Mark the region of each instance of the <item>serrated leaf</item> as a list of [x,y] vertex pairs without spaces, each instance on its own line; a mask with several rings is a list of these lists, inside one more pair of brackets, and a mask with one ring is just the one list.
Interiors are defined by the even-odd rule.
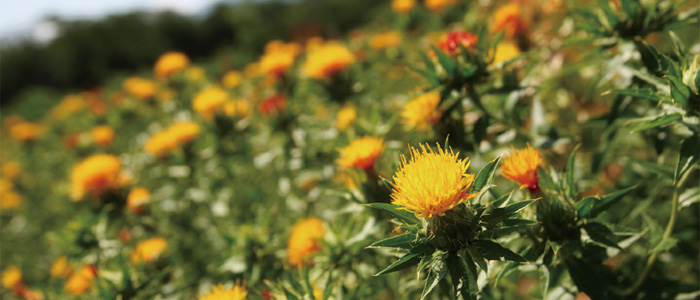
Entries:
[[674,32],[670,31],[668,33],[672,40],[674,47],[674,52],[675,50],[677,56],[680,57],[684,57],[686,52],[684,43],[683,42]]
[[416,253],[408,253],[381,271],[372,276],[377,276],[388,273],[399,271],[413,266],[419,263],[421,259],[420,255]]
[[579,219],[584,219],[591,218],[593,207],[601,200],[597,197],[593,196],[589,196],[582,199],[582,200],[578,202],[576,208]]
[[609,208],[622,198],[624,196],[638,187],[635,185],[610,194],[605,195],[601,197],[598,202],[596,197],[587,197],[583,200],[577,204],[577,210],[581,218],[595,218],[601,213]]
[[447,273],[448,269],[446,265],[444,257],[436,257],[432,262],[430,266],[429,272],[424,287],[423,291],[421,295],[421,300],[425,299],[425,298],[438,284],[445,276]]
[[396,236],[379,241],[375,242],[366,248],[398,248],[409,249],[414,241],[416,240],[416,235],[412,233],[408,233]]
[[595,222],[591,222],[584,225],[584,228],[592,240],[600,243],[607,246],[619,249],[621,249],[615,240],[616,238],[613,233],[608,227],[603,224]]
[[674,101],[675,102],[681,105],[686,105],[690,97],[691,92],[689,88],[683,83],[681,79],[675,76],[666,76],[666,78],[669,82],[671,87],[671,95]]
[[475,263],[483,270],[487,273],[488,273],[488,263],[483,255],[480,251],[480,249],[476,248],[473,244],[471,245],[467,245],[465,248],[468,252],[472,258]]
[[654,118],[643,122],[632,130],[631,133],[637,132],[669,124],[681,119],[682,119],[682,115],[679,113],[673,113],[671,114],[667,114],[658,116]]
[[695,135],[688,138],[681,142],[680,150],[674,175],[674,186],[683,175],[687,171],[694,165],[695,165],[700,157],[700,137]]
[[498,261],[506,260],[516,262],[527,262],[527,260],[521,256],[504,247],[499,244],[489,240],[476,240],[472,242],[472,246],[477,248],[484,258],[491,260],[500,260]]
[[489,185],[492,183],[493,177],[497,169],[498,164],[502,156],[499,156],[487,164],[480,170],[478,174],[475,178],[473,187],[473,191],[477,192],[481,192],[484,187]]
[[526,200],[514,203],[502,208],[495,208],[490,212],[486,215],[483,216],[481,221],[491,226],[495,225],[507,218],[514,215],[521,210],[528,206],[536,200]]
[[465,276],[462,277],[466,279],[463,283],[466,285],[463,288],[463,292],[462,294],[465,299],[477,299],[478,293],[478,284],[477,282],[479,273],[473,259],[470,255],[468,251],[462,251],[461,263],[462,263]]
[[445,53],[437,47],[433,46],[433,50],[434,50],[438,58],[438,61],[443,68],[444,68],[446,72],[449,76],[453,76],[456,69],[456,63]]
[[402,209],[395,205],[387,203],[370,203],[366,205],[373,208],[381,209],[388,212],[400,219],[409,224],[417,224],[421,221],[412,213]]

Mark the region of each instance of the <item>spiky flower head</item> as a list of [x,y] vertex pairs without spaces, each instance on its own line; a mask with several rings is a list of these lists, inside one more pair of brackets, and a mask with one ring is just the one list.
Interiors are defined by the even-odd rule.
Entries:
[[92,285],[92,281],[97,277],[97,268],[93,265],[85,265],[76,272],[75,272],[67,279],[65,284],[64,289],[72,295],[77,296],[83,293],[89,289]]
[[469,32],[465,31],[455,31],[448,33],[438,45],[440,49],[448,54],[453,56],[458,54],[461,52],[460,45],[462,45],[466,50],[470,50],[472,48],[476,46],[478,40],[477,36]]
[[457,2],[457,0],[425,0],[425,6],[430,10],[435,12],[439,12],[443,10],[445,7],[449,5]]
[[246,300],[247,292],[244,287],[245,283],[238,282],[235,286],[229,287],[225,287],[221,284],[212,287],[212,290],[199,296],[197,300]]
[[150,80],[144,78],[136,77],[130,77],[123,82],[122,87],[126,93],[140,100],[144,100],[152,98],[156,94],[158,87],[156,83]]
[[526,31],[527,25],[523,19],[520,6],[516,3],[510,3],[500,7],[493,13],[493,30],[498,31],[505,30],[505,32],[508,37],[514,37],[522,34]]
[[401,156],[401,166],[393,178],[394,191],[391,196],[393,204],[397,205],[408,211],[412,212],[419,218],[430,218],[436,216],[442,216],[448,211],[467,200],[472,198],[476,195],[467,193],[474,180],[474,175],[466,172],[470,163],[468,158],[461,159],[449,148],[447,152],[439,146],[437,152],[421,143],[420,150],[410,147],[411,159],[407,160],[405,156]]
[[339,150],[340,154],[340,158],[336,162],[343,168],[355,167],[366,171],[372,169],[376,160],[385,148],[383,139],[369,136],[367,136],[354,140],[347,146]]
[[154,72],[157,78],[166,79],[184,69],[189,65],[189,61],[188,57],[184,54],[180,52],[167,52],[160,57],[156,63],[154,67]]
[[133,264],[138,264],[142,262],[151,262],[155,260],[160,257],[165,250],[167,246],[167,241],[163,238],[157,237],[155,238],[151,238],[138,243],[131,253],[130,257]]
[[431,93],[427,93],[417,97],[405,104],[401,112],[402,122],[405,125],[406,129],[411,129],[416,128],[419,130],[424,130],[428,129],[440,119],[441,112],[437,110],[440,100],[440,94],[436,92]]
[[337,73],[351,65],[355,60],[354,56],[346,46],[337,42],[329,42],[314,48],[308,53],[306,62],[304,66],[304,70],[309,77],[315,79],[322,79],[331,77]]
[[103,126],[99,126],[95,127],[91,130],[91,137],[94,143],[99,146],[104,148],[109,146],[112,142],[115,136],[115,132],[113,128],[109,126]]
[[322,238],[325,233],[323,223],[319,218],[311,217],[306,219],[298,221],[292,228],[292,230],[287,247],[289,264],[293,266],[299,266],[307,264],[310,262],[310,257],[320,251],[320,245],[318,240]]
[[542,161],[540,153],[529,145],[526,148],[517,150],[513,149],[515,152],[505,159],[501,168],[502,173],[504,177],[515,181],[521,184],[520,189],[527,188],[534,193],[539,191],[540,189],[538,181],[538,168]]
[[120,160],[117,156],[104,154],[98,154],[85,159],[74,167],[71,175],[72,185],[72,195],[73,201],[80,201],[87,193],[94,197],[99,197],[106,191],[118,188],[120,185],[121,164]]

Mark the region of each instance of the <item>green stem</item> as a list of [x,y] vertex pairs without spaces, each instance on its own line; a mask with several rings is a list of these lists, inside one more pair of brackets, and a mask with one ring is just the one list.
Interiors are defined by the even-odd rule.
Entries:
[[[670,237],[674,227],[679,209],[679,203],[680,189],[683,185],[691,172],[686,172],[683,177],[679,180],[674,188],[671,206],[671,214],[668,222],[659,244],[663,243]],[[625,296],[633,295],[642,285],[644,283],[656,260],[660,251],[656,251],[649,256],[645,267],[637,281],[630,287],[621,293]]]

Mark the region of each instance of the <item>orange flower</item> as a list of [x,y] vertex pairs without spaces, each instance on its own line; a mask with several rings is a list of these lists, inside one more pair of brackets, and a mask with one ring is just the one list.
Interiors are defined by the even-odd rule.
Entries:
[[540,153],[528,145],[526,149],[514,150],[516,152],[512,154],[504,160],[501,170],[504,177],[515,181],[521,184],[521,189],[528,188],[531,193],[536,193],[540,191],[538,180],[538,168],[542,161]]
[[352,141],[349,145],[339,150],[340,154],[340,158],[336,162],[343,168],[355,167],[367,171],[373,169],[376,160],[385,148],[383,141],[383,139],[369,136],[365,136],[365,137]]
[[52,108],[49,114],[51,117],[57,120],[61,120],[66,118],[73,114],[78,112],[82,110],[86,107],[86,102],[84,98],[80,95],[69,95],[64,97],[62,101],[57,105]]
[[224,104],[228,99],[228,93],[224,90],[216,86],[206,88],[196,94],[192,102],[193,109],[199,113],[204,119],[209,121],[213,120],[215,114],[221,109]]
[[297,44],[293,43],[286,44],[280,41],[272,41],[266,45],[265,54],[261,57],[259,65],[262,72],[275,77],[280,77],[294,64],[295,58],[301,53],[301,46]]
[[161,255],[165,250],[167,246],[167,241],[163,238],[158,237],[154,238],[148,239],[137,244],[131,253],[130,257],[133,264],[138,264],[143,262],[148,263],[154,261],[161,256]]
[[94,155],[82,161],[74,167],[71,175],[72,183],[72,195],[73,201],[80,201],[87,193],[94,197],[99,197],[106,191],[115,189],[119,187],[121,167],[120,159],[116,156],[103,154]]
[[417,1],[413,0],[393,0],[391,5],[394,12],[399,13],[407,13],[411,11],[414,7]]
[[459,45],[461,44],[464,48],[468,50],[476,46],[478,38],[477,36],[471,33],[464,31],[455,31],[447,34],[445,38],[439,43],[439,48],[443,51],[450,55],[456,55],[460,53],[460,49]]
[[2,273],[2,279],[1,279],[3,287],[10,289],[13,289],[17,284],[21,284],[22,282],[22,273],[21,269],[15,266],[5,269]]
[[157,87],[156,83],[150,80],[138,77],[130,77],[123,82],[122,87],[128,94],[135,97],[140,100],[146,100],[151,98],[155,95],[157,91]]
[[236,71],[230,71],[226,73],[222,79],[222,85],[228,89],[232,89],[236,87],[241,83],[243,79],[243,75],[240,72]]
[[430,10],[435,12],[439,12],[443,10],[445,7],[449,5],[457,2],[457,0],[425,0],[425,6]]
[[282,94],[278,94],[273,96],[266,99],[259,103],[258,108],[259,113],[264,116],[268,116],[276,112],[286,111],[286,97]]
[[10,134],[12,137],[14,139],[21,142],[25,142],[32,141],[38,139],[42,135],[43,131],[43,127],[37,124],[28,122],[22,122],[15,125],[10,128]]
[[0,171],[2,174],[3,178],[5,178],[8,180],[14,180],[21,172],[21,168],[20,164],[14,161],[8,161],[1,164]]
[[154,68],[154,72],[157,78],[166,79],[187,67],[189,63],[188,57],[184,54],[180,52],[167,52],[160,57],[156,63]]
[[439,120],[442,113],[437,110],[440,100],[440,94],[436,92],[421,95],[405,104],[401,113],[402,121],[407,129],[417,128],[419,130],[427,130]]
[[172,124],[167,130],[172,135],[177,142],[182,145],[190,143],[200,134],[201,128],[199,124],[195,122],[189,121],[183,121],[181,122],[177,122]]
[[67,292],[74,296],[78,296],[82,294],[90,288],[92,284],[92,281],[96,278],[97,274],[97,268],[93,265],[86,265],[70,276],[66,282],[64,288]]
[[144,146],[144,151],[151,154],[162,158],[166,157],[168,153],[176,150],[178,146],[189,144],[199,135],[201,128],[198,123],[190,121],[183,121],[174,123],[164,130],[153,135],[151,137]]
[[527,26],[526,22],[523,20],[520,6],[515,3],[510,3],[497,9],[493,15],[493,31],[498,31],[505,30],[508,37],[514,37],[525,33]]
[[68,277],[73,270],[68,264],[68,261],[66,256],[61,256],[55,260],[50,269],[50,273],[52,277],[60,278],[64,278]]
[[317,218],[312,217],[298,221],[292,228],[292,232],[289,239],[287,247],[289,264],[293,266],[301,266],[310,263],[309,257],[319,252],[320,250],[320,245],[317,241],[325,235],[322,221]]
[[150,194],[149,190],[143,187],[135,187],[129,192],[127,199],[127,207],[135,213],[141,213],[144,208],[144,204],[149,203],[150,199],[151,194]]
[[353,55],[347,47],[337,42],[328,42],[311,50],[307,56],[307,60],[304,66],[304,70],[309,77],[315,79],[321,79],[328,78],[333,76],[353,63],[354,63],[355,59]]
[[397,46],[401,44],[402,36],[399,32],[391,31],[392,32],[387,32],[374,35],[369,42],[370,48],[374,50],[380,50]]
[[101,147],[108,147],[114,139],[115,133],[114,128],[107,126],[97,126],[91,130],[91,136],[94,143]]

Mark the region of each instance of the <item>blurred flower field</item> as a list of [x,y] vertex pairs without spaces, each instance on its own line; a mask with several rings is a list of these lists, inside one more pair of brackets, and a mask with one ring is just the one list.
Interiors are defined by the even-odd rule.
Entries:
[[288,41],[274,40],[246,68],[223,70],[212,67],[216,62],[194,62],[176,49],[161,56],[149,70],[111,79],[100,88],[66,95],[38,119],[13,106],[3,107],[0,164],[0,249],[3,299],[669,299],[700,298],[700,170],[700,38],[697,1],[653,0],[513,0],[509,1],[393,0],[374,12],[376,21],[355,29],[347,36]]

